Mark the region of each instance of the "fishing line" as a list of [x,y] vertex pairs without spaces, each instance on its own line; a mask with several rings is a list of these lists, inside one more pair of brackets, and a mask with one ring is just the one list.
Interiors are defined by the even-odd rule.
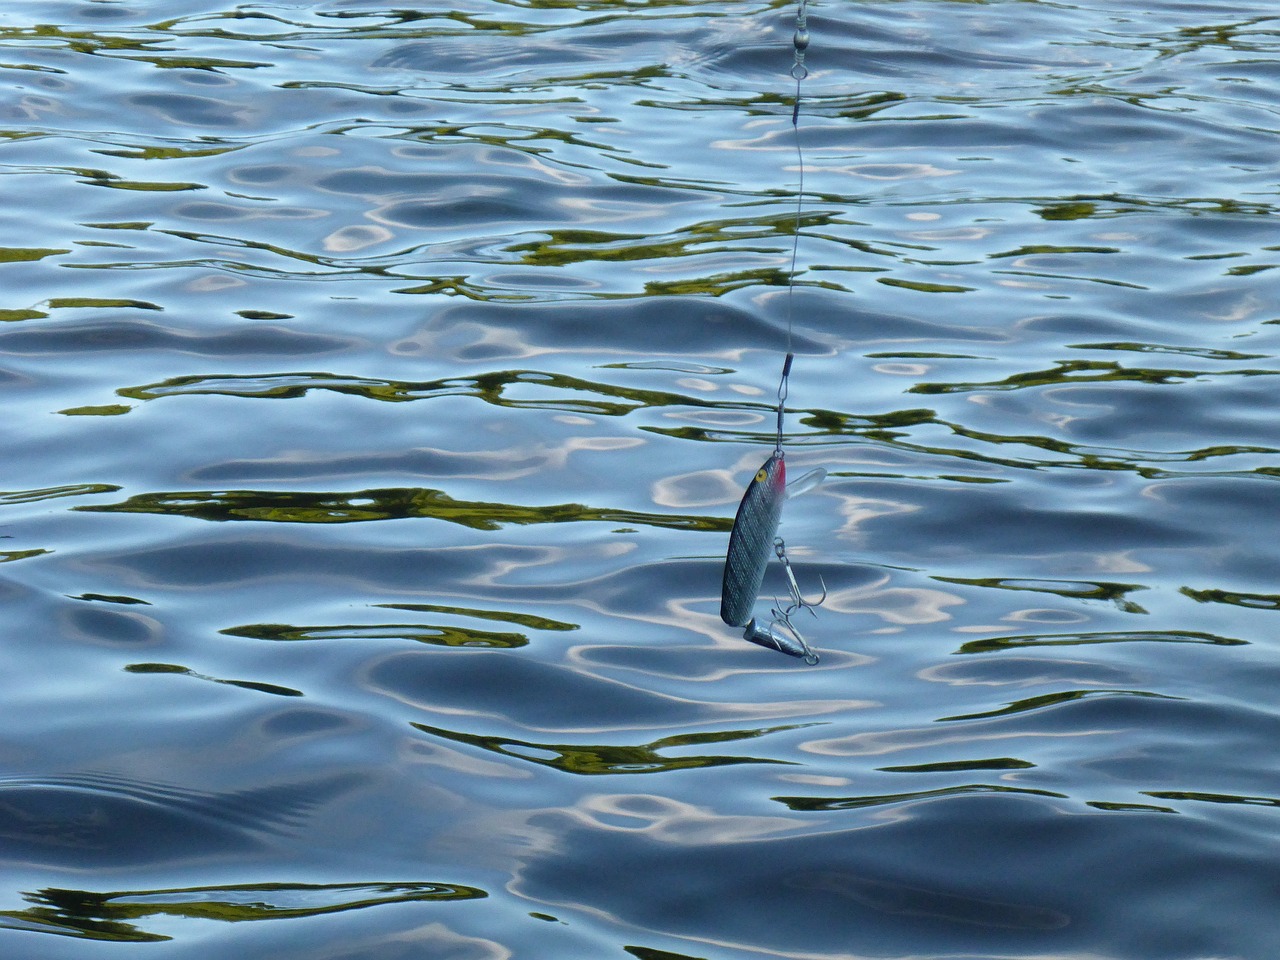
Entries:
[[788,285],[786,311],[786,354],[777,394],[778,401],[775,455],[783,457],[783,411],[788,394],[789,378],[794,358],[793,343],[794,292],[797,273],[798,251],[802,220],[804,188],[804,160],[798,124],[801,104],[801,83],[809,74],[804,62],[810,38],[807,26],[807,0],[798,0],[796,27],[793,37],[794,59],[790,74],[795,79],[795,92],[793,98],[792,123],[799,174]]

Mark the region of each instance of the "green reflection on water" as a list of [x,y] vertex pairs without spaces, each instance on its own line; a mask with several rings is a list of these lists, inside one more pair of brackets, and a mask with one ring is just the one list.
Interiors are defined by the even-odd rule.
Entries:
[[125,672],[136,674],[174,674],[188,676],[211,682],[278,696],[299,697],[304,695],[302,691],[274,684],[254,681],[223,679],[201,674],[181,665],[162,663],[139,663],[125,665]]
[[1033,768],[1037,764],[1014,758],[997,758],[938,762],[909,765],[880,767],[876,769],[882,772],[927,773],[946,772],[957,772],[975,770],[1012,770]]
[[1226,646],[1247,645],[1249,641],[1194,631],[1140,631],[1017,635],[987,638],[964,643],[957,652],[964,654],[997,652],[1010,649],[1044,646],[1068,646],[1107,643],[1147,642],[1182,643],[1201,643]]
[[1086,801],[1086,806],[1109,812],[1143,812],[1178,813],[1174,808],[1150,804],[1127,802],[1097,801]]
[[641,960],[706,960],[703,958],[640,946],[629,946],[622,947],[626,952]]
[[923,394],[943,394],[995,390],[1008,390],[1068,384],[1130,381],[1152,384],[1170,384],[1209,377],[1236,376],[1260,376],[1275,375],[1275,371],[1262,369],[1215,370],[1127,368],[1113,361],[1061,360],[1051,369],[1018,373],[998,381],[958,383],[919,383],[909,388],[909,392]]
[[1110,601],[1124,612],[1144,614],[1149,611],[1127,598],[1127,593],[1148,589],[1145,585],[1097,581],[1060,581],[1005,578],[969,578],[940,576],[932,578],[941,582],[964,585],[1003,589],[1013,591],[1026,591],[1049,594],[1065,598]]
[[1280,594],[1258,594],[1212,589],[1198,590],[1188,587],[1182,587],[1179,592],[1195,601],[1203,603],[1219,603],[1256,609],[1280,609]]
[[878,283],[898,288],[927,293],[960,293],[973,291],[977,288],[957,285],[935,283],[929,282],[913,281],[902,279],[881,277],[876,279]]
[[497,530],[506,525],[601,521],[685,530],[726,531],[731,525],[730,519],[591,507],[575,503],[529,506],[493,502],[456,500],[439,490],[424,488],[390,488],[341,493],[242,490],[161,492],[136,495],[119,503],[73,507],[87,512],[140,513],[191,517],[211,521],[248,521],[294,523],[344,523],[417,517],[441,520],[480,530]]
[[1272,807],[1280,807],[1280,799],[1262,796],[1235,795],[1193,791],[1142,791],[1146,795],[1157,799],[1176,800],[1185,800],[1223,804],[1233,804]]
[[997,259],[1014,258],[1038,255],[1073,254],[1080,253],[1115,254],[1123,252],[1120,248],[1091,246],[1072,245],[1031,244],[1022,246],[1012,250],[988,254],[987,259]]
[[118,485],[86,483],[16,491],[0,491],[0,505],[36,502],[51,499],[66,497],[75,497],[98,494],[112,493],[121,489]]
[[1201,359],[1229,361],[1238,361],[1267,358],[1266,354],[1249,353],[1198,346],[1180,346],[1124,341],[1069,344],[1070,349],[1120,351],[1146,353],[1163,353],[1196,357]]
[[72,251],[65,248],[56,249],[50,248],[15,248],[1,247],[0,252],[0,263],[23,262],[37,261],[52,256],[67,254]]
[[415,722],[410,725],[425,733],[455,742],[477,747],[503,756],[530,762],[569,773],[585,775],[660,773],[690,769],[743,764],[774,764],[793,765],[795,761],[744,756],[716,755],[668,757],[659,752],[663,749],[756,738],[775,732],[796,729],[808,724],[780,726],[751,730],[692,733],[665,737],[648,744],[634,746],[601,744],[589,745],[542,743],[495,736],[473,735]]
[[280,641],[353,640],[401,639],[449,647],[517,648],[528,645],[529,639],[521,633],[488,631],[460,627],[420,624],[400,624],[299,626],[284,624],[250,624],[219,630],[221,634],[247,638]]
[[[501,370],[468,377],[457,377],[426,381],[406,381],[359,377],[311,371],[257,375],[201,375],[176,377],[156,383],[117,389],[116,394],[129,399],[149,401],[165,397],[211,395],[259,399],[296,399],[316,389],[388,402],[405,402],[443,397],[472,396],[499,407],[522,409],[551,409],[622,417],[637,409],[673,406],[721,408],[729,405],[677,393],[624,386],[536,370]],[[527,393],[533,387],[570,395],[543,399],[520,399],[507,395],[515,388]],[[772,409],[769,404],[749,404],[762,410]],[[585,393],[591,397],[586,400],[572,395]],[[744,404],[734,403],[733,408],[740,409]]]
[[1032,711],[1069,702],[1091,699],[1119,697],[1133,697],[1169,700],[1182,700],[1186,698],[1152,692],[1120,689],[1095,689],[1064,691],[1021,699],[994,710],[938,718],[938,722],[987,719]]
[[26,550],[12,551],[0,551],[0,563],[26,559],[53,552],[43,548],[35,548]]
[[516,623],[536,630],[567,631],[578,630],[580,625],[519,612],[507,611],[496,611],[446,605],[418,603],[378,603],[375,607],[418,612],[438,612],[481,619]]
[[1210,214],[1275,216],[1274,205],[1258,202],[1243,202],[1230,198],[1192,197],[1156,198],[1107,194],[1109,195],[1068,197],[1046,201],[1041,198],[1028,198],[1025,202],[1030,204],[1043,203],[1032,211],[1047,221],[1069,221],[1089,219],[1107,219],[1150,210],[1178,210],[1192,214]]
[[794,810],[815,812],[846,810],[963,795],[992,793],[1029,795],[1065,799],[1068,795],[1040,789],[988,784],[966,784],[932,790],[891,794],[832,798],[789,796],[781,796],[770,798]]
[[70,416],[117,416],[128,412],[132,409],[129,405],[117,404],[111,405],[96,405],[67,408],[56,412],[61,415]]
[[0,322],[16,322],[26,320],[47,318],[48,312],[32,309],[14,308],[12,309],[0,309]]
[[52,888],[22,894],[32,906],[22,910],[0,911],[0,928],[40,931],[86,939],[125,942],[155,942],[173,939],[166,935],[149,932],[130,922],[147,916],[167,916],[228,922],[305,918],[387,904],[418,902],[451,902],[486,898],[488,893],[476,887],[434,882],[327,884],[278,883],[201,886],[148,890],[101,892]]

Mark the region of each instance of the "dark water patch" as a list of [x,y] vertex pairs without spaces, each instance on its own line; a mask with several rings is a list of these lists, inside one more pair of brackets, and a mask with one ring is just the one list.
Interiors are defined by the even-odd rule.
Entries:
[[77,352],[165,350],[195,355],[220,357],[278,355],[292,356],[335,352],[352,347],[352,340],[291,330],[281,327],[260,325],[222,333],[177,329],[173,323],[164,325],[136,320],[115,320],[91,323],[64,323],[41,329],[24,328],[0,335],[0,350],[21,355],[65,356]]
[[[465,654],[460,651],[456,654],[398,653],[383,658],[367,668],[367,683],[374,688],[419,708],[508,720],[528,729],[611,730],[665,725],[678,714],[701,712],[697,705],[683,703],[676,698],[595,676],[560,665],[497,652]],[[577,704],[571,717],[564,716],[559,704],[567,698]]]
[[817,872],[793,884],[799,889],[832,894],[878,912],[911,917],[921,917],[928,921],[946,921],[978,927],[1017,930],[1051,930],[1070,924],[1069,915],[1057,911],[1024,906],[1016,902],[1002,902],[979,897],[940,892],[924,888],[909,888],[900,884],[867,878],[853,872]]
[[[1189,523],[1182,523],[1149,510],[1129,512],[1129,505],[1091,505],[1086,497],[1065,498],[1054,507],[1040,497],[1025,493],[1016,496],[999,486],[966,484],[949,486],[934,483],[925,498],[920,488],[885,482],[863,482],[862,495],[881,497],[891,503],[908,503],[918,506],[914,511],[893,515],[893,539],[911,544],[915,556],[944,555],[952,551],[966,552],[970,544],[982,544],[986,553],[1008,557],[1058,556],[1063,554],[1204,547],[1214,542],[1212,533]],[[888,543],[878,549],[894,549]]]
[[[725,947],[838,954],[854,944],[866,952],[890,951],[908,925],[913,946],[928,953],[1051,955],[1055,952],[1124,951],[1124,955],[1151,956],[1151,932],[1132,929],[1132,905],[1090,895],[1091,870],[1120,871],[1130,889],[1162,873],[1186,878],[1161,892],[1186,907],[1200,895],[1237,917],[1229,896],[1214,892],[1213,879],[1234,860],[1221,848],[1207,854],[1201,873],[1183,853],[1184,843],[1207,844],[1224,839],[1225,830],[1187,818],[1097,812],[1064,817],[1062,800],[1034,793],[998,792],[905,799],[892,806],[898,816],[874,819],[875,807],[829,812],[841,821],[813,834],[778,838],[718,838],[711,823],[704,832],[661,822],[652,830],[589,829],[550,811],[539,819],[560,838],[561,849],[591,842],[600,854],[590,869],[552,851],[532,858],[519,879],[523,893],[592,900],[628,923]],[[1143,897],[1143,909],[1156,908],[1163,918],[1158,950],[1172,946],[1178,936],[1198,938],[1199,920],[1167,917],[1152,893]],[[705,883],[670,891],[655,889],[646,879],[678,868],[686,873],[694,862]],[[1265,867],[1255,860],[1240,881],[1265,897]],[[1259,942],[1251,933],[1213,940],[1239,945]],[[1051,888],[1034,881],[1045,869],[1057,879]],[[1013,851],[1021,854],[993,858],[992,851]],[[972,871],[974,862],[988,865],[979,875]]]
[[312,544],[292,538],[241,535],[232,537],[185,537],[180,544],[169,546],[154,545],[95,557],[85,562],[87,568],[118,581],[131,582],[169,590],[223,588],[279,579],[348,581],[365,584],[371,589],[424,591],[441,578],[483,582],[505,569],[535,566],[547,559],[544,550],[507,544],[495,544],[463,548],[368,548],[355,552],[338,544]]
[[1042,656],[1017,656],[1006,652],[1000,657],[945,662],[928,667],[917,674],[921,679],[953,686],[1010,687],[1028,687],[1049,684],[1080,687],[1118,687],[1127,681],[1132,682],[1132,672],[1116,666],[1082,659],[1052,659]]
[[287,458],[229,462],[196,469],[190,473],[191,479],[212,481],[279,480],[311,480],[370,474],[404,474],[416,477],[453,477],[513,480],[528,476],[553,466],[556,454],[548,450],[521,455],[511,450],[474,453],[454,450],[417,448],[345,457],[331,455],[304,457],[296,454]]
[[302,830],[313,811],[356,786],[352,775],[331,774],[310,780],[259,786],[236,792],[210,792],[103,774],[83,774],[48,778],[6,778],[0,782],[0,836],[5,840],[0,859],[11,865],[23,864],[75,870],[143,864],[188,863],[238,857],[262,848],[271,838]]
[[317,738],[326,738],[338,733],[354,730],[359,725],[346,712],[301,706],[282,709],[263,718],[260,727],[263,737],[274,743],[285,741],[295,742]]
[[47,888],[22,894],[31,906],[18,910],[0,911],[0,928],[50,933],[81,939],[114,942],[160,942],[173,939],[170,935],[146,930],[137,922],[151,916],[229,922],[308,918],[383,905],[410,903],[445,903],[486,898],[488,894],[477,887],[435,882],[316,884],[279,882],[144,890],[99,891]]
[[244,126],[251,111],[247,104],[220,100],[214,98],[174,93],[149,93],[132,95],[126,98],[126,102],[152,114],[167,123],[182,126],[222,127],[227,128]]
[[63,609],[59,619],[63,634],[72,640],[97,646],[132,648],[160,645],[164,637],[164,631],[159,622],[153,618],[134,611],[125,611],[108,608],[90,606]]
[[1219,524],[1229,523],[1233,529],[1238,524],[1245,524],[1241,529],[1249,529],[1252,535],[1249,539],[1254,541],[1265,525],[1268,514],[1266,507],[1273,502],[1274,491],[1270,482],[1240,482],[1231,478],[1204,477],[1200,478],[1182,478],[1164,483],[1152,488],[1148,495],[1154,499],[1164,508],[1184,514],[1211,517]]
[[[434,314],[414,335],[393,345],[397,353],[406,355],[450,353],[465,349],[474,341],[495,336],[493,331],[509,331],[500,339],[520,355],[537,347],[571,348],[579,344],[600,342],[602,330],[611,349],[648,353],[656,342],[679,353],[705,356],[722,350],[732,330],[732,341],[738,348],[767,346],[776,341],[776,327],[754,313],[728,303],[702,299],[658,296],[606,302],[511,305],[460,303]],[[798,352],[818,351],[819,343],[802,335],[794,344]]]
[[372,68],[440,79],[448,77],[452,84],[473,93],[486,93],[505,98],[524,93],[563,97],[562,90],[589,90],[597,84],[620,89],[633,86],[650,89],[673,77],[695,78],[701,89],[744,89],[749,77],[754,89],[759,78],[774,73],[777,44],[784,41],[778,17],[763,18],[758,11],[735,11],[731,17],[708,9],[695,23],[670,14],[680,3],[658,3],[651,7],[622,12],[602,10],[575,23],[564,18],[570,15],[564,6],[556,22],[536,25],[522,19],[502,23],[502,36],[493,35],[493,23],[484,20],[485,32],[456,33],[460,24],[473,20],[468,13],[454,13],[455,22],[427,40],[400,44],[374,62]]

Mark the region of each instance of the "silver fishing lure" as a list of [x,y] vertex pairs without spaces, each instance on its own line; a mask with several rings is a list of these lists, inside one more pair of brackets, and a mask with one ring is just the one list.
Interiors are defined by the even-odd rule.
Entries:
[[752,612],[757,600],[780,520],[785,493],[785,462],[779,449],[761,466],[749,484],[739,505],[730,536],[722,585],[721,618],[728,625],[742,627],[752,622]]
[[[780,446],[759,469],[748,486],[739,505],[730,537],[722,584],[721,618],[728,625],[744,628],[744,639],[804,660],[812,666],[820,661],[792,621],[792,616],[804,608],[811,612],[827,598],[825,583],[821,597],[811,600],[804,598],[786,554],[785,543],[776,533],[781,517],[782,504],[787,497],[785,459]],[[790,602],[784,606],[774,606],[768,623],[762,623],[753,614],[771,552],[782,562],[788,581]],[[815,470],[796,481],[807,489],[821,480],[826,471]]]

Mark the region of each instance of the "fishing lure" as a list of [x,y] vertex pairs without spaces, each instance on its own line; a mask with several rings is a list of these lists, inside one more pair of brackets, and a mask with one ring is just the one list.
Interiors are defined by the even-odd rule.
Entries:
[[[803,62],[809,42],[805,0],[799,0],[793,45],[796,52],[791,76],[797,81],[792,120],[800,163],[800,176],[787,303],[787,349],[778,391],[775,450],[754,475],[740,502],[731,531],[722,583],[721,618],[727,625],[744,628],[743,639],[803,659],[811,665],[820,661],[790,618],[806,608],[810,613],[827,598],[825,583],[820,597],[812,601],[803,597],[789,561],[784,540],[777,535],[784,500],[818,484],[826,474],[820,469],[809,472],[788,488],[783,447],[783,418],[792,363],[792,308],[803,196],[803,163],[798,130],[801,80],[808,74]],[[771,552],[782,563],[787,578],[790,602],[772,607],[770,621],[762,623],[753,613]]]
[[[805,660],[810,666],[820,661],[790,618],[804,608],[811,612],[825,601],[827,594],[824,582],[821,597],[810,601],[803,596],[786,553],[785,541],[777,535],[784,500],[819,484],[826,474],[820,467],[803,475],[789,487],[786,482],[785,454],[782,448],[782,422],[784,389],[780,388],[777,440],[772,454],[754,475],[739,505],[730,535],[722,583],[721,618],[728,625],[744,628],[743,639]],[[787,577],[790,603],[772,608],[770,621],[763,623],[752,615],[771,553],[782,563]],[[784,365],[784,384],[794,357],[789,352]]]

